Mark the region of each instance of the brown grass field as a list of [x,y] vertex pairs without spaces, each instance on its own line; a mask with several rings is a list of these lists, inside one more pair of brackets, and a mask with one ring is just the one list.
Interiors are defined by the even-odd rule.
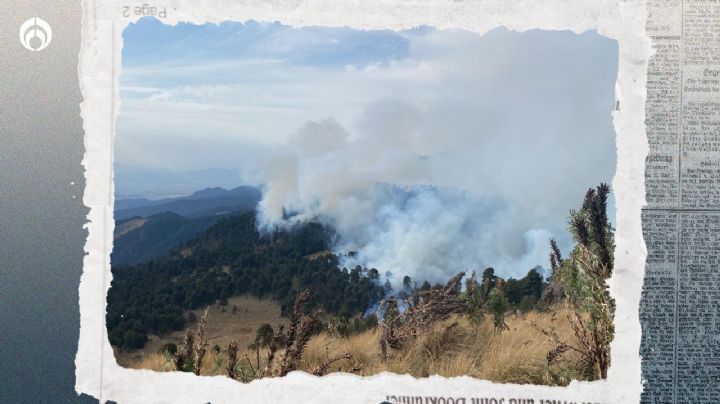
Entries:
[[[563,340],[573,341],[573,332],[565,316],[568,311],[557,307],[555,317],[549,312],[531,312],[524,315],[507,315],[506,320],[509,330],[496,334],[489,315],[478,324],[473,324],[465,317],[458,316],[439,322],[401,350],[390,350],[389,360],[383,364],[380,358],[379,329],[373,329],[348,337],[340,337],[324,332],[314,336],[307,345],[299,369],[309,373],[333,356],[351,352],[354,358],[333,363],[328,372],[343,372],[357,366],[360,375],[369,376],[385,371],[422,377],[437,375],[448,377],[465,375],[495,382],[529,384],[557,384],[547,378],[547,355],[555,346],[537,328],[554,329]],[[239,355],[241,366],[257,367],[256,352],[247,348],[253,341],[257,327],[263,323],[269,323],[276,329],[279,324],[288,322],[286,318],[281,318],[279,306],[271,300],[260,300],[249,297],[236,297],[231,299],[224,313],[218,305],[210,307],[206,332],[209,344],[202,371],[202,375],[227,375],[227,346],[232,338],[237,338],[241,349]],[[168,342],[180,343],[185,332],[177,332],[163,338],[153,337],[143,350],[134,352],[116,353],[119,363],[124,366],[162,371],[174,371],[172,359],[158,352],[159,347]],[[571,351],[562,358],[568,377],[561,385],[578,376],[573,367],[577,358]],[[260,365],[263,367],[267,352],[263,349],[260,353]],[[240,309],[234,316],[230,313],[234,304]],[[217,344],[221,349],[219,353],[214,352],[212,347]],[[200,318],[202,311],[198,310],[194,313]]]
[[[228,306],[213,305],[209,307],[206,334],[210,349],[216,344],[225,349],[231,339],[238,339],[240,347],[245,348],[253,342],[255,337],[257,328],[264,323],[269,323],[275,330],[281,323],[287,323],[287,319],[280,316],[281,309],[279,304],[269,298],[261,299],[249,296],[237,296],[228,299]],[[120,365],[133,368],[147,368],[157,370],[162,370],[163,364],[156,366],[146,366],[142,364],[148,361],[158,362],[163,357],[157,352],[164,344],[171,343],[180,344],[186,332],[182,330],[161,337],[154,335],[150,335],[146,346],[140,350],[130,351],[115,351],[116,359]],[[198,320],[203,315],[204,309],[192,310]],[[197,324],[187,325],[194,330]],[[237,312],[233,314],[233,306],[237,306]]]

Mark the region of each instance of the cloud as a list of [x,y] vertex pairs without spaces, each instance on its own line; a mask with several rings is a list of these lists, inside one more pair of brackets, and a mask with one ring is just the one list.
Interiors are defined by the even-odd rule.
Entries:
[[[214,167],[239,168],[245,182],[266,185],[259,217],[266,227],[318,219],[334,227],[340,236],[334,247],[338,252],[359,251],[344,264],[370,266],[420,280],[443,281],[458,271],[493,266],[501,276],[522,276],[536,264],[547,266],[547,238],[556,237],[565,251],[572,245],[566,230],[567,210],[578,207],[587,188],[612,179],[615,165],[615,147],[611,116],[617,61],[617,43],[593,33],[531,31],[520,33],[499,29],[482,36],[467,32],[420,29],[396,33],[329,29],[294,30],[280,25],[222,26],[200,34],[194,29],[180,41],[190,54],[231,49],[230,56],[205,59],[190,58],[169,51],[164,60],[130,61],[121,81],[125,95],[118,127],[117,159],[178,170]],[[218,37],[203,49],[191,45],[210,35]],[[171,66],[162,76],[157,65]]]

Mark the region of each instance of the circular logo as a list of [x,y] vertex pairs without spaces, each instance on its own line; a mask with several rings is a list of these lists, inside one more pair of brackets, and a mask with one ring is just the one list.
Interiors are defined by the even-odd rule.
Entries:
[[40,51],[46,48],[52,40],[52,30],[49,24],[45,21],[37,17],[33,17],[23,23],[20,28],[19,35],[21,44],[27,49],[31,51]]

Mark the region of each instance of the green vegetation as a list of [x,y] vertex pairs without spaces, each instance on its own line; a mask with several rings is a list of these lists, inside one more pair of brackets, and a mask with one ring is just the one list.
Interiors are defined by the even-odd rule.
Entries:
[[[492,268],[486,268],[480,278],[460,272],[444,285],[425,282],[420,286],[406,275],[398,292],[387,283],[381,286],[378,269],[337,269],[337,257],[325,253],[327,231],[315,223],[287,232],[275,232],[270,240],[259,239],[250,215],[227,219],[162,262],[118,270],[120,280],[134,279],[132,293],[148,293],[143,305],[152,302],[152,287],[142,283],[146,278],[129,276],[150,269],[195,268],[190,270],[175,269],[171,278],[157,279],[158,285],[187,294],[178,304],[193,304],[194,293],[184,285],[202,286],[205,280],[219,278],[208,290],[232,283],[235,276],[248,276],[245,287],[235,286],[229,293],[271,294],[284,305],[290,326],[266,324],[267,316],[252,324],[254,340],[243,353],[238,336],[226,334],[230,339],[206,353],[207,309],[193,332],[188,328],[183,341],[177,346],[167,344],[135,366],[160,370],[172,369],[200,374],[223,374],[244,382],[264,377],[279,377],[297,369],[319,375],[335,371],[371,375],[386,371],[425,377],[434,374],[445,376],[465,375],[501,382],[566,385],[572,380],[593,380],[606,378],[610,360],[609,346],[614,334],[614,304],[605,284],[613,269],[614,234],[606,213],[609,187],[604,184],[588,191],[579,211],[570,211],[569,226],[576,243],[568,258],[563,258],[555,241],[550,240],[552,275],[547,283],[535,268],[520,279],[501,279]],[[140,326],[119,332],[126,346],[144,338],[143,319],[131,318],[127,324]],[[379,300],[377,315],[361,316],[362,310]],[[327,324],[321,324],[317,308],[331,308]],[[286,290],[277,287],[284,281],[293,286]],[[314,285],[298,293],[302,286]],[[115,304],[115,316],[121,306]]]
[[[588,379],[606,378],[610,362],[610,344],[614,335],[614,319],[615,305],[609,294],[606,281],[612,275],[615,248],[613,230],[607,218],[607,198],[611,188],[606,184],[602,184],[594,189],[588,189],[580,210],[570,212],[570,231],[577,242],[568,259],[563,259],[555,243],[551,240],[551,253],[550,258],[553,269],[553,282],[559,285],[555,288],[562,290],[574,312],[568,319],[576,337],[570,341],[560,339],[547,330],[543,330],[557,345],[555,358],[560,358],[564,352],[573,351],[581,355],[581,366]],[[560,366],[554,366],[554,372],[561,375],[565,370]],[[557,365],[555,360],[551,361],[549,356],[549,365]]]
[[135,265],[168,255],[172,248],[191,239],[217,222],[219,217],[215,216],[192,218],[185,217],[171,212],[165,212],[142,218],[132,218],[117,221],[116,225],[111,262],[113,266]]
[[254,344],[255,346],[263,348],[268,347],[271,342],[272,338],[274,334],[274,331],[271,325],[267,323],[263,323],[258,329],[256,333]]
[[[298,291],[307,288],[313,291],[307,305],[312,308],[320,308],[334,317],[333,326],[340,335],[348,335],[364,331],[377,323],[374,316],[359,318],[365,309],[393,291],[389,284],[380,285],[378,269],[372,268],[338,269],[338,258],[331,254],[314,254],[326,250],[331,232],[314,222],[286,231],[277,230],[270,236],[262,238],[256,227],[254,211],[221,219],[193,240],[175,247],[167,257],[132,266],[119,265],[112,268],[114,278],[108,296],[107,324],[111,345],[128,349],[143,348],[149,334],[161,335],[178,330],[195,321],[192,311],[184,316],[183,312],[219,302],[224,305],[229,297],[244,294],[271,298],[281,303],[283,315],[287,315]],[[533,268],[523,279],[503,279],[494,275],[494,268],[486,268],[481,283],[473,286],[474,277],[465,284],[476,291],[477,317],[481,315],[489,295],[499,285],[509,308],[527,311],[535,307],[545,285],[540,274]],[[401,299],[413,294],[412,279],[406,275],[398,295]],[[427,291],[433,288],[426,280],[419,290]]]
[[286,231],[278,230],[269,237],[262,238],[255,225],[255,212],[248,212],[222,219],[195,239],[173,249],[168,257],[133,266],[112,267],[113,281],[108,294],[107,323],[110,341],[114,346],[133,349],[143,347],[149,333],[160,335],[185,328],[186,322],[182,312],[208,305],[236,295],[249,294],[259,297],[269,296],[281,303],[283,312],[287,314],[299,290],[310,289],[314,292],[306,304],[311,308],[320,308],[331,314],[343,313],[347,316],[359,314],[372,302],[382,298],[385,290],[376,284],[377,272],[359,268],[338,270],[337,256],[325,255],[310,260],[306,256],[327,249],[326,241],[330,235],[329,231],[315,222]]
[[[614,333],[614,304],[605,285],[613,270],[614,236],[607,215],[608,186],[603,184],[588,191],[579,210],[570,212],[569,229],[576,243],[567,258],[563,258],[555,240],[550,241],[552,275],[546,283],[537,269],[530,269],[522,279],[497,277],[493,268],[485,268],[479,280],[474,271],[468,278],[462,271],[444,285],[404,277],[399,291],[382,282],[377,268],[338,269],[338,258],[328,252],[327,241],[333,234],[315,222],[286,231],[278,230],[264,238],[257,232],[253,212],[223,219],[189,243],[176,247],[168,257],[140,265],[113,267],[114,281],[108,297],[108,329],[113,346],[132,349],[144,346],[149,333],[160,335],[186,327],[186,323],[198,322],[196,333],[188,329],[181,344],[166,344],[141,367],[166,369],[169,360],[177,370],[213,375],[225,370],[231,378],[246,381],[261,377],[281,376],[299,368],[319,375],[339,369],[369,376],[381,371],[407,372],[417,376],[438,375],[472,375],[496,381],[566,385],[573,379],[593,380],[606,378],[610,362],[610,346]],[[291,327],[286,332],[282,324],[271,325],[266,317],[249,324],[254,340],[241,346],[237,335],[208,353],[206,331],[208,311],[197,322],[187,311],[219,302],[215,309],[224,312],[228,298],[245,294],[277,300]],[[377,315],[362,315],[367,309],[379,301]],[[319,308],[326,312],[326,325],[318,318]],[[245,345],[251,352],[254,363],[241,351]],[[232,316],[239,311],[233,304]]]

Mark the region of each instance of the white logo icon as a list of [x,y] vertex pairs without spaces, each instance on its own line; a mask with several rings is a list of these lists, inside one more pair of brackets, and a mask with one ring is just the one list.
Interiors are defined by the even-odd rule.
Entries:
[[52,40],[52,30],[49,24],[45,21],[37,17],[33,17],[23,23],[20,28],[19,35],[21,44],[27,49],[31,51],[40,51],[46,48]]

